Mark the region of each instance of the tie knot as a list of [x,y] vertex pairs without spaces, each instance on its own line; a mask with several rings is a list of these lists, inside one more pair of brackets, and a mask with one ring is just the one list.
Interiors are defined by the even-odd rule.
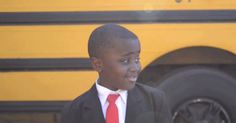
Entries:
[[115,102],[119,96],[119,94],[109,94],[108,98],[107,99],[109,103],[115,103]]

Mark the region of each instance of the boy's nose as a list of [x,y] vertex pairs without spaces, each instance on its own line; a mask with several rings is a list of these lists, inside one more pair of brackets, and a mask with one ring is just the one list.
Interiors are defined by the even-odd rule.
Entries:
[[140,71],[141,68],[140,63],[138,63],[132,62],[130,65],[129,69],[131,72],[135,72]]

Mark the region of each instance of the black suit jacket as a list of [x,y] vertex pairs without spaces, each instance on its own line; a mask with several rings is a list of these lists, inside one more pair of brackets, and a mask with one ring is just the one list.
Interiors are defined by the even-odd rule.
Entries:
[[[165,99],[164,93],[162,91],[140,84],[136,84],[134,88],[128,91],[128,93],[126,115],[125,123],[173,123],[172,120],[167,103]],[[97,90],[95,85],[93,85],[91,89],[77,98],[73,101],[67,105],[65,107],[62,114],[62,123],[106,123],[103,115],[101,105],[98,96]]]

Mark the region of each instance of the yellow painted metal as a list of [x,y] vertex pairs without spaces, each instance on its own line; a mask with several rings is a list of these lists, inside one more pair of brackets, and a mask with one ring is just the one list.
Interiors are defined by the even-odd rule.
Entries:
[[0,46],[0,58],[36,58],[41,57],[45,58],[58,57],[87,57],[87,41],[92,30],[95,26],[85,25],[80,26],[76,25],[69,26],[0,26],[0,34],[1,38],[0,42],[2,43]]
[[72,99],[76,97],[84,92],[89,89],[91,85],[95,82],[97,77],[97,73],[93,72],[85,72],[80,71],[76,72],[18,72],[0,73],[0,80],[1,84],[0,89],[1,90],[0,97],[0,101],[44,101],[63,100],[67,100]]
[[[51,26],[0,26],[0,34],[1,38],[0,43],[0,58],[55,58],[84,57],[88,57],[87,50],[87,41],[89,36],[93,29],[100,25],[55,25]],[[216,47],[224,49],[229,50],[235,53],[236,51],[235,35],[236,35],[236,23],[193,23],[191,24],[123,24],[123,25],[136,33],[140,39],[141,43],[142,43],[143,57],[150,55],[154,55],[156,57],[175,49],[191,46],[209,46]],[[151,59],[147,59],[150,61]]]
[[[85,24],[81,25],[43,25],[11,26],[0,26],[0,59],[17,58],[84,58],[88,57],[87,50],[87,41],[91,31],[100,25],[94,24],[88,25]],[[205,46],[223,49],[236,54],[236,23],[180,23],[176,24],[172,23],[155,23],[151,24],[121,24],[134,32],[138,35],[142,45],[141,61],[144,68],[154,60],[163,55],[174,50],[187,47],[198,46]],[[139,10],[143,11],[162,10],[223,10],[236,10],[236,0],[92,0],[94,1],[81,0],[0,0],[0,12],[52,12],[95,11],[132,11]],[[86,91],[97,80],[97,73],[94,71],[65,71],[61,72],[57,71],[44,71],[40,72],[0,72],[0,101],[27,101],[38,100],[42,101],[59,100],[67,100],[72,99]]]
[[0,0],[0,11],[3,12],[29,12],[36,11],[34,12],[57,11],[111,11],[118,10],[116,11],[125,10],[168,10],[170,9],[175,10],[194,9],[192,10],[214,9],[235,9],[236,7],[236,1],[234,0],[137,0],[102,0],[95,0],[91,1],[81,0],[47,0]]
[[[88,57],[87,50],[87,42],[90,32],[99,25],[55,25],[51,26],[1,26],[0,29],[0,59],[9,58],[63,58],[76,57],[74,58]],[[141,56],[142,66],[144,67],[157,58],[171,51],[182,48],[196,46],[208,46],[223,49],[236,54],[236,42],[235,44],[236,27],[236,23],[193,23],[189,24],[123,24],[123,25],[137,34],[142,44],[142,51]],[[93,84],[97,77],[97,73],[94,71],[86,71],[60,72],[55,71],[51,72],[0,72],[0,78],[1,86],[0,100],[65,100],[72,99],[81,94]]]

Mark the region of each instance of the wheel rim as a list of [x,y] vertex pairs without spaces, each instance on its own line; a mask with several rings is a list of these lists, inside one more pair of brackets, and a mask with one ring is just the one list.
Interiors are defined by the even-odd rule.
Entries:
[[197,98],[198,99],[193,99],[183,103],[183,104],[180,105],[174,113],[174,114],[173,118],[175,123],[231,123],[229,116],[224,107],[217,102],[213,100],[209,99]]

